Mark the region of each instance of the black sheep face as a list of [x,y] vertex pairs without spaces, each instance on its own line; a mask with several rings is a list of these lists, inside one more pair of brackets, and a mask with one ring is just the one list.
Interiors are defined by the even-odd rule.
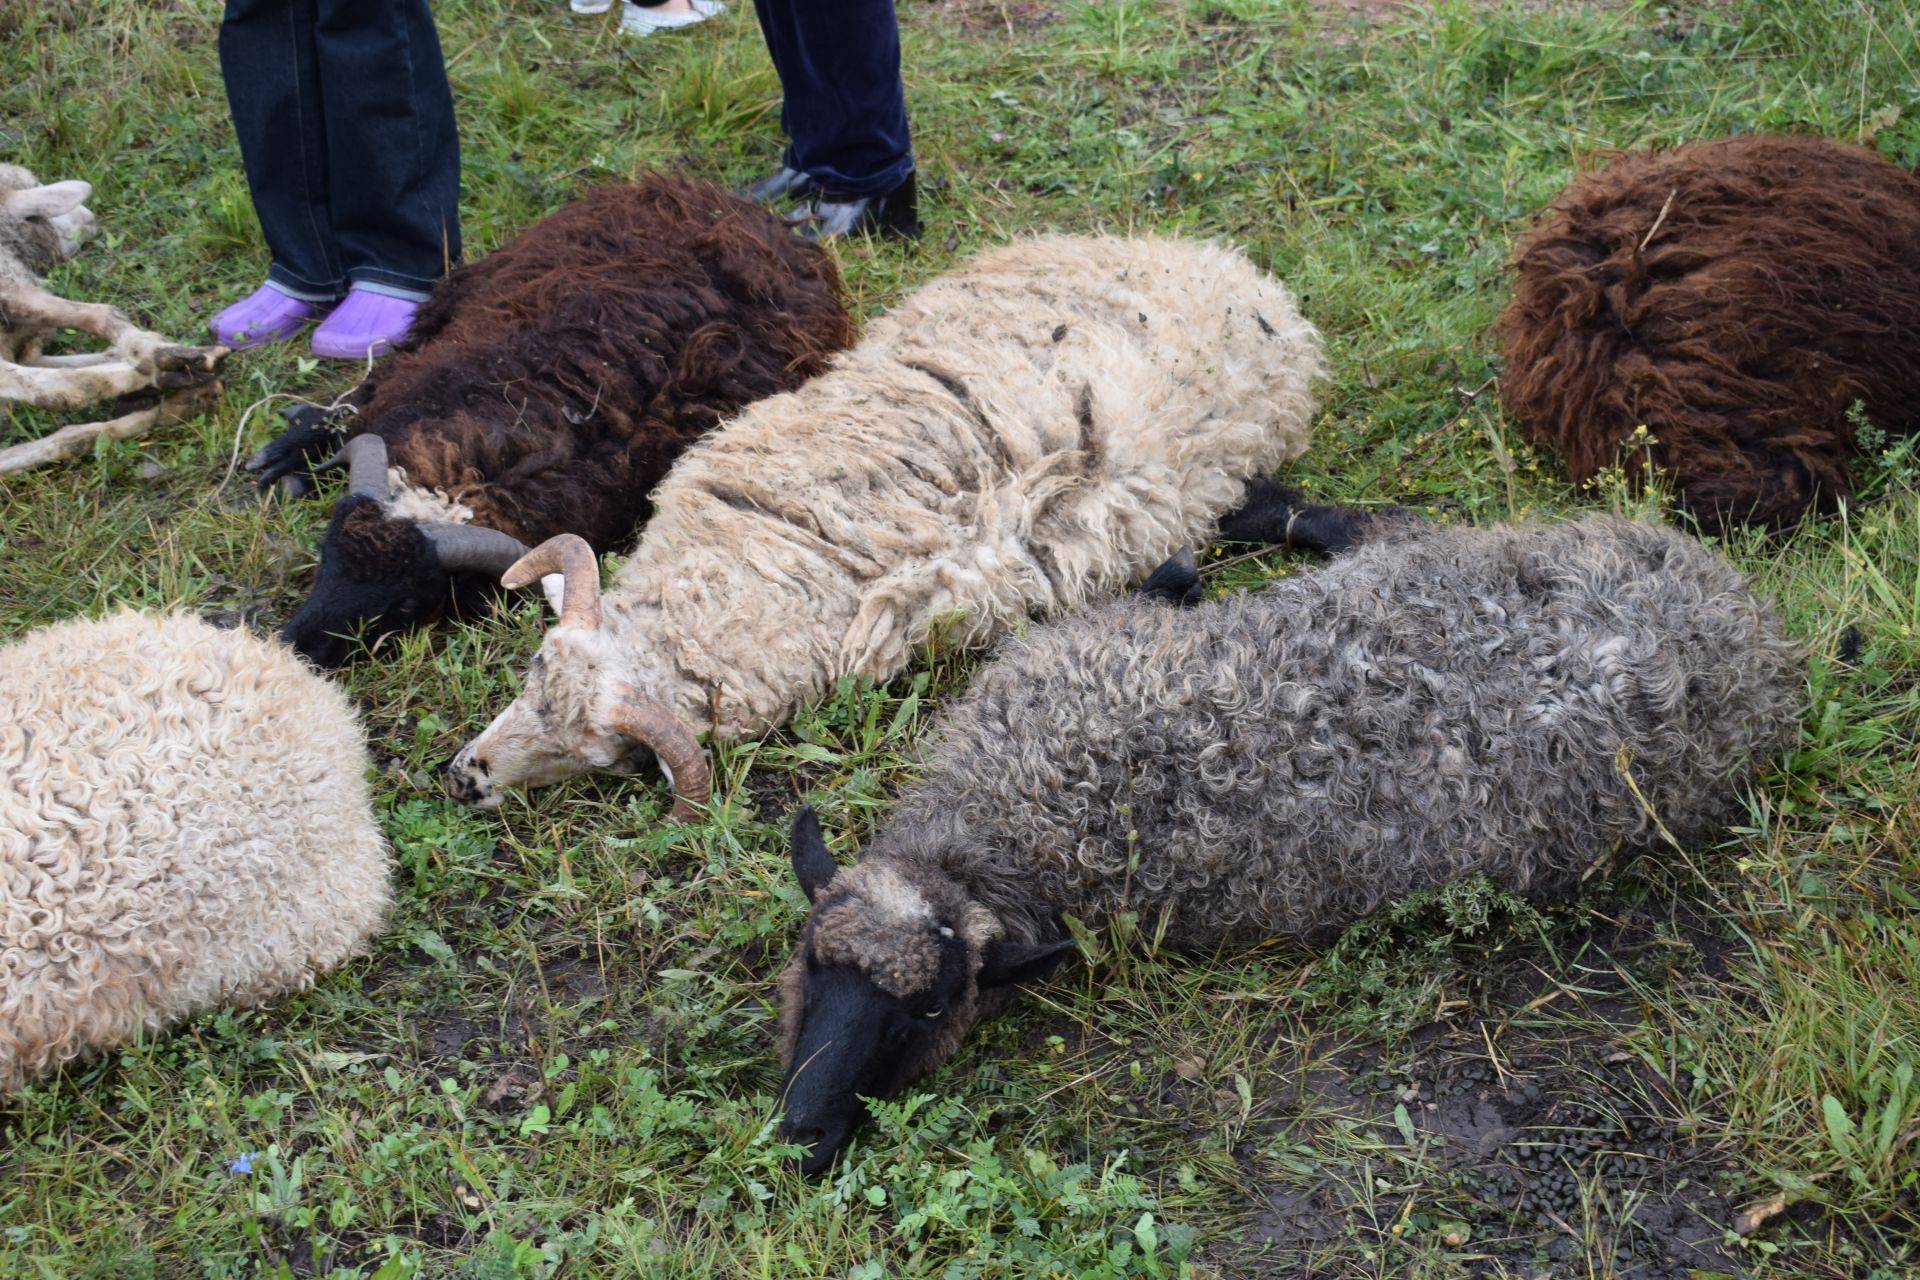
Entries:
[[793,825],[791,853],[796,877],[815,905],[803,937],[781,978],[781,1046],[784,1063],[782,1139],[809,1149],[799,1166],[807,1176],[826,1171],[865,1115],[863,1098],[890,1098],[951,1057],[974,1024],[1016,988],[1044,977],[1073,949],[1073,942],[1010,943],[999,937],[999,923],[950,878],[929,863],[871,859],[837,872],[811,809],[803,809]]
[[281,639],[312,662],[325,667],[342,666],[353,651],[355,634],[368,641],[435,620],[447,611],[457,587],[423,532],[412,521],[392,517],[375,498],[349,495],[337,503],[323,543],[315,583],[309,599],[280,632]]

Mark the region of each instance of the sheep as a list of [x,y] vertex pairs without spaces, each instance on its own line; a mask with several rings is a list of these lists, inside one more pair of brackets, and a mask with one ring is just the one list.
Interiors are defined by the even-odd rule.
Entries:
[[[578,534],[599,551],[624,546],[649,510],[648,495],[681,450],[727,415],[760,397],[797,387],[856,337],[832,259],[769,212],[699,181],[653,175],[641,182],[600,188],[533,225],[496,253],[453,271],[422,308],[408,341],[350,395],[352,481],[332,512],[311,597],[281,631],[284,640],[322,666],[346,661],[356,629],[368,640],[434,619],[449,608],[469,614],[493,597],[493,581],[532,545],[563,531]],[[333,451],[342,420],[303,407],[291,429],[250,460],[262,483],[302,485],[310,461]]]
[[[0,474],[9,474],[83,453],[98,438],[130,439],[160,424],[187,420],[213,406],[219,392],[217,378],[227,349],[177,346],[158,335],[137,328],[120,311],[106,305],[75,303],[50,293],[41,282],[47,270],[73,257],[96,230],[96,218],[84,203],[93,190],[88,183],[71,180],[42,185],[30,170],[0,163],[0,407],[17,402],[55,411],[74,410],[110,397],[123,397],[119,415],[106,421],[69,424],[42,438],[0,449]],[[42,350],[47,339],[66,327],[108,340],[107,351],[48,356]]]
[[1681,504],[1709,534],[1739,523],[1781,528],[1812,512],[1829,512],[1848,496],[1855,426],[1848,409],[1859,401],[1875,426],[1893,436],[1920,428],[1920,180],[1868,149],[1811,137],[1743,136],[1658,151],[1631,152],[1567,188],[1524,239],[1513,262],[1515,294],[1497,323],[1508,366],[1501,387],[1506,411],[1532,439],[1558,450],[1573,481],[1585,482],[1617,462],[1640,481],[1648,458],[1671,478]]
[[939,623],[948,643],[978,647],[1036,614],[1066,610],[1143,573],[1206,530],[1242,494],[1244,478],[1299,456],[1307,441],[1322,344],[1283,286],[1232,248],[1166,238],[1044,237],[992,250],[911,295],[813,383],[754,405],[686,453],[656,492],[654,517],[602,603],[594,557],[577,538],[546,542],[502,579],[512,587],[560,569],[566,608],[533,661],[521,696],[459,753],[446,774],[449,794],[472,805],[498,805],[505,787],[546,785],[590,768],[632,769],[651,746],[676,786],[675,819],[691,817],[709,797],[699,731],[722,743],[764,733],[848,674],[887,680]]
[[1286,497],[1266,509],[1265,536],[1340,555],[1326,569],[1186,611],[1136,599],[1101,604],[1006,644],[934,728],[920,774],[856,864],[837,870],[810,810],[792,824],[791,859],[811,915],[779,983],[785,1138],[809,1149],[803,1167],[824,1170],[853,1131],[860,1097],[889,1097],[951,1057],[975,1021],[996,1012],[1073,950],[1062,913],[1098,928],[1126,910],[1173,948],[1208,948],[1281,936],[1314,940],[1408,894],[1477,873],[1533,899],[1564,896],[1604,859],[1654,850],[1666,831],[1682,843],[1712,838],[1737,810],[1738,788],[1796,736],[1804,659],[1771,610],[1724,560],[1681,533],[1608,515],[1557,525],[1435,529],[1407,514],[1299,505]]
[[127,612],[43,628],[0,649],[0,1093],[220,1002],[250,1006],[309,985],[314,975],[354,954],[379,927],[388,905],[389,856],[371,811],[365,751],[348,698],[284,648],[241,631],[219,630],[191,616]]

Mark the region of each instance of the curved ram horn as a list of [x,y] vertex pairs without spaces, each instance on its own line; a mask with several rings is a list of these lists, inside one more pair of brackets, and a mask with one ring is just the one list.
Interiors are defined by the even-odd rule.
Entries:
[[352,496],[368,497],[384,504],[391,502],[392,496],[388,480],[388,457],[385,439],[375,434],[363,433],[349,440],[317,470],[332,470],[344,464],[349,467],[348,493]]
[[647,746],[655,753],[675,790],[675,798],[669,821],[684,822],[698,818],[711,798],[708,756],[691,730],[666,704],[629,690],[608,717],[608,727]]
[[548,539],[523,556],[505,571],[501,579],[502,585],[512,589],[526,586],[553,572],[562,572],[565,582],[564,605],[559,624],[595,630],[600,622],[599,569],[597,558],[589,545],[576,534],[560,534]]
[[422,534],[426,537],[441,565],[448,573],[467,572],[481,573],[497,578],[528,553],[527,546],[503,531],[474,525],[432,522],[418,525]]

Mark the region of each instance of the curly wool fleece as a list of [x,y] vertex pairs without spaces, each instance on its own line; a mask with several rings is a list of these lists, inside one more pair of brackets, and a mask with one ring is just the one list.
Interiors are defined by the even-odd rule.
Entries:
[[1017,942],[1058,937],[1057,911],[1098,924],[1124,908],[1169,917],[1166,939],[1184,945],[1325,933],[1407,894],[1477,872],[1535,898],[1566,892],[1606,856],[1655,849],[1659,830],[1619,769],[1621,756],[1653,811],[1680,842],[1713,838],[1737,810],[1737,787],[1795,739],[1802,708],[1803,654],[1732,566],[1689,536],[1603,515],[1561,525],[1428,530],[1363,546],[1320,571],[1282,580],[1263,591],[1184,611],[1127,598],[1011,641],[944,718],[926,772],[858,866],[843,871],[830,892],[858,894],[862,877],[879,864],[928,891],[950,878]]
[[104,620],[60,623],[0,649],[0,1091],[217,1003],[252,1004],[308,985],[314,975],[356,952],[379,926],[389,902],[387,851],[370,809],[365,748],[347,698],[281,646],[181,615],[157,616],[128,611]]

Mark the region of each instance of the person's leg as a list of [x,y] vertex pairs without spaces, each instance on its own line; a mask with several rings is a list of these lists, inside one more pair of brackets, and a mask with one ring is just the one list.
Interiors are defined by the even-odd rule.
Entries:
[[[754,0],[755,11],[769,55],[783,89],[779,123],[782,135],[791,138],[787,66],[797,41],[793,28],[795,17],[791,6],[776,0]],[[814,180],[797,167],[790,140],[782,153],[780,168],[738,189],[737,194],[756,202],[771,205],[812,195],[816,189]]]
[[315,353],[335,358],[362,359],[389,350],[404,337],[419,303],[460,254],[458,140],[451,93],[427,0],[319,0],[315,32],[329,164],[334,177],[328,208],[351,292],[314,334]]
[[767,200],[800,195],[811,197],[801,221],[803,233],[814,238],[872,232],[910,239],[920,234],[913,164],[900,70],[900,46],[894,0],[765,0],[757,5],[767,43],[783,85],[783,122],[791,140],[783,169],[746,189],[753,198]]
[[791,166],[806,173],[828,192],[853,196],[879,196],[900,188],[913,168],[900,65],[900,45],[894,0],[758,0],[756,7],[784,92],[783,120],[789,130]]
[[420,301],[461,253],[458,207],[460,173],[459,148],[451,91],[427,0],[319,0],[315,33],[328,158],[334,178],[328,208],[348,280],[353,287]]
[[217,43],[230,109],[254,206],[272,257],[267,286],[214,318],[213,327],[220,340],[234,347],[284,339],[346,291],[345,273],[327,213],[328,161],[313,40],[315,0],[228,0]]

